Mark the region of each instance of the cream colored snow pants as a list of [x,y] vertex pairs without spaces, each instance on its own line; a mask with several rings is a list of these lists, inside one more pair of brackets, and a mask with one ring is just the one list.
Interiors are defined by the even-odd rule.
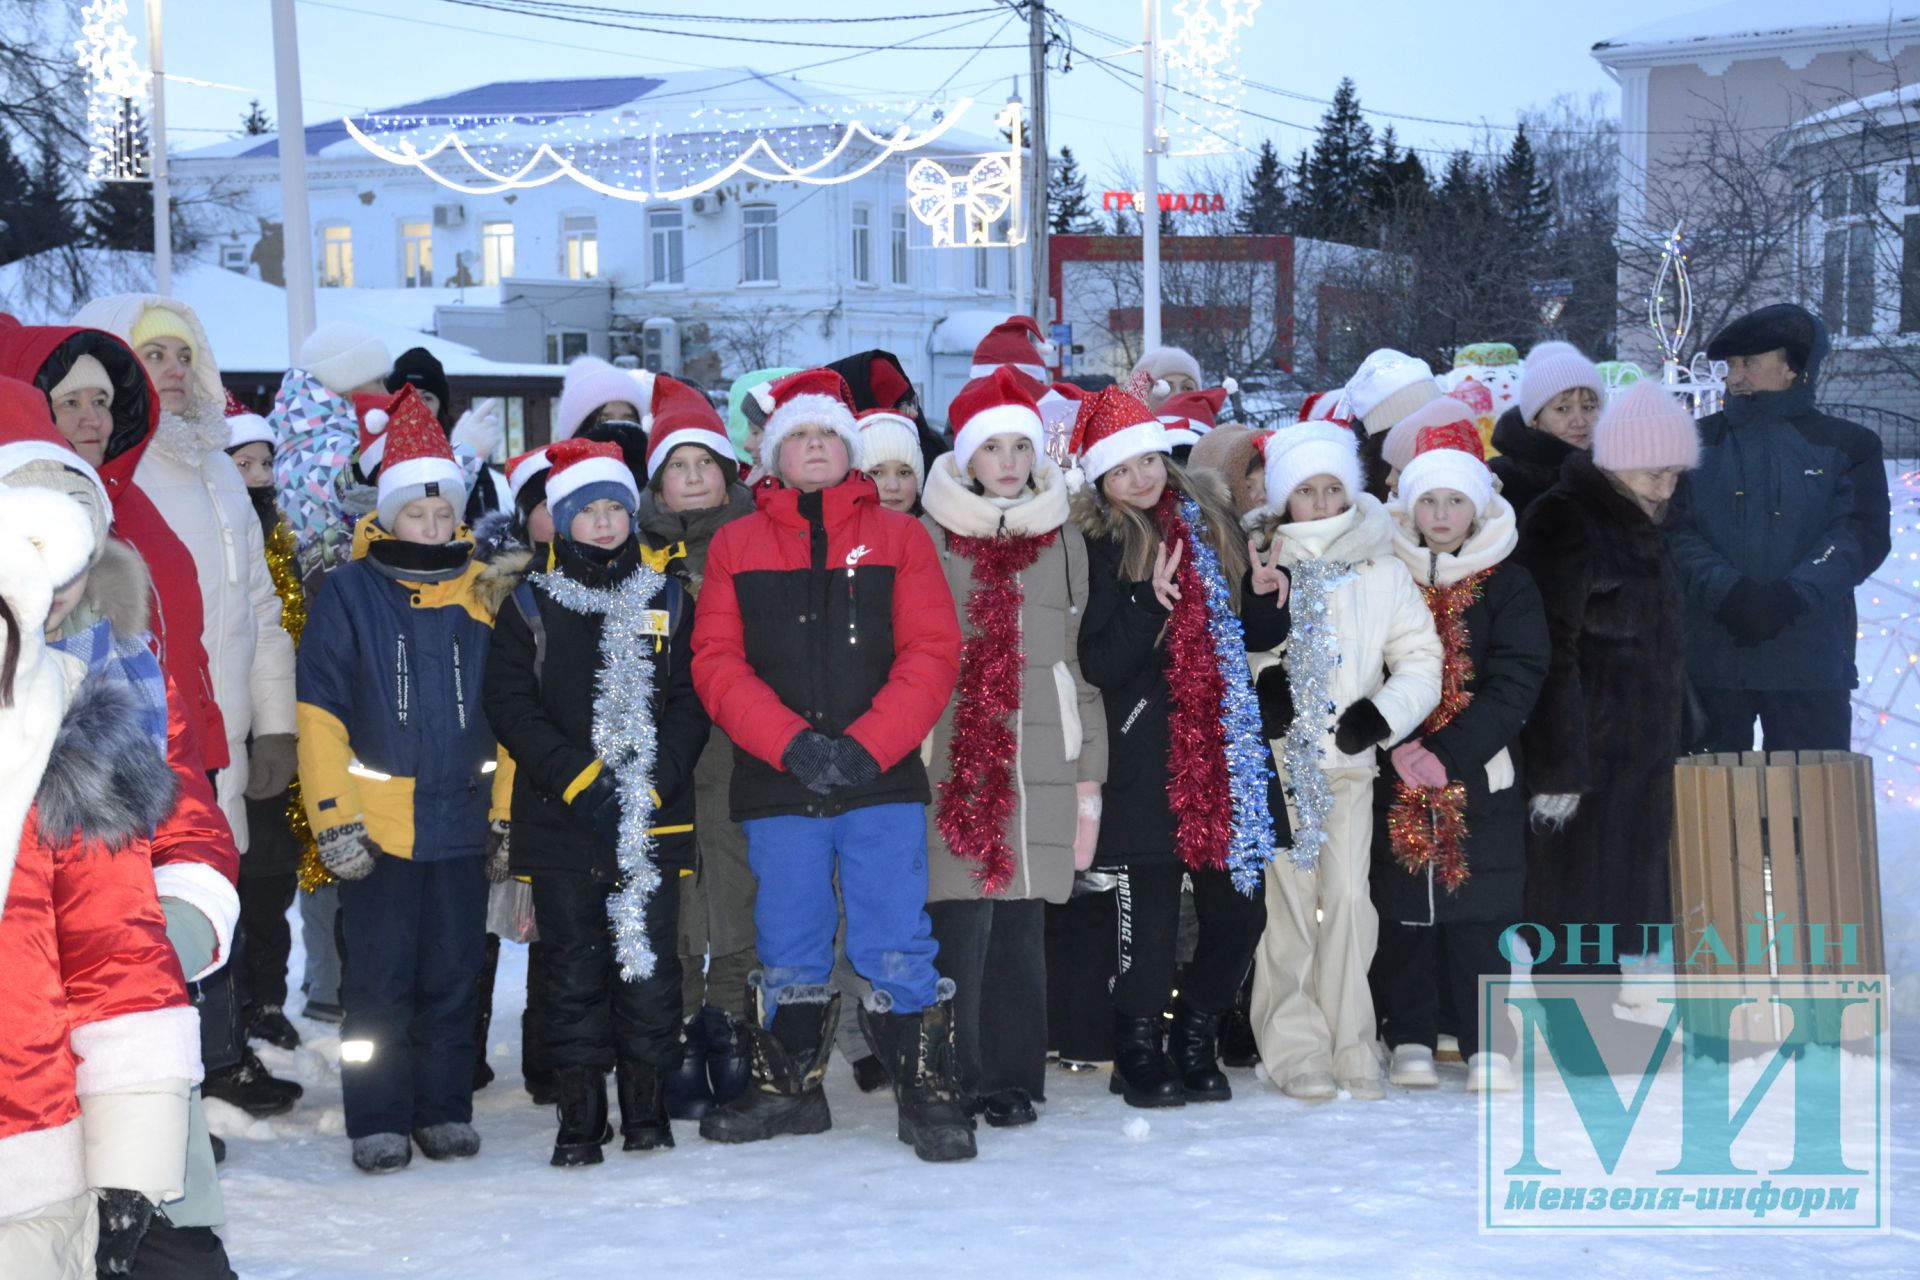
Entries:
[[1375,1019],[1367,978],[1378,937],[1378,917],[1368,892],[1374,775],[1369,770],[1334,770],[1328,772],[1334,803],[1317,868],[1301,872],[1283,852],[1266,875],[1267,924],[1255,960],[1251,1018],[1263,1064],[1276,1087],[1305,1070],[1329,1071],[1339,1079],[1378,1077],[1379,1065],[1374,1047]]

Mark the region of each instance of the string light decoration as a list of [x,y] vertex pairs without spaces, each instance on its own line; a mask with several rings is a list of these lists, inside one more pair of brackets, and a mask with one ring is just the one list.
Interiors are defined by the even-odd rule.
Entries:
[[[1027,239],[1022,198],[1023,105],[1016,99],[1009,102],[994,122],[1009,134],[1010,150],[982,155],[962,174],[947,169],[946,159],[974,159],[969,156],[919,159],[909,167],[906,177],[907,205],[918,221],[930,228],[933,248],[1016,246]],[[1005,235],[995,239],[994,227],[1011,210]]]
[[1202,104],[1188,113],[1175,113],[1174,123],[1167,126],[1170,156],[1199,156],[1225,154],[1241,150],[1241,104],[1247,85],[1238,75],[1238,58],[1245,34],[1249,31],[1262,0],[1176,0],[1173,11],[1177,21],[1177,33],[1161,41],[1167,81]]
[[[681,200],[741,178],[822,186],[849,182],[877,169],[894,156],[924,148],[955,128],[974,101],[965,97],[918,129],[910,122],[925,106],[846,101],[775,107],[656,109],[636,102],[585,113],[467,115],[372,115],[342,120],[349,135],[371,154],[396,165],[416,168],[442,186],[465,195],[488,195],[569,180],[610,198],[639,202]],[[865,117],[892,112],[898,121],[876,127]]]
[[[1718,412],[1724,403],[1726,362],[1708,360],[1704,352],[1697,353],[1685,367],[1680,362],[1693,326],[1692,292],[1684,234],[1684,223],[1678,223],[1662,244],[1660,268],[1647,298],[1648,322],[1662,354],[1662,381],[1671,393],[1689,400],[1696,419]],[[1665,311],[1670,289],[1674,297],[1674,309],[1670,320]]]
[[1852,746],[1873,759],[1876,786],[1884,801],[1920,810],[1920,470],[1901,473],[1894,487],[1892,534],[1893,553],[1856,596],[1858,612],[1856,643],[1860,682],[1853,698]]
[[140,106],[149,94],[150,77],[134,58],[134,40],[125,28],[126,0],[90,0],[82,12],[82,35],[74,46],[88,86],[89,177],[96,181],[135,181],[148,179],[149,143]]

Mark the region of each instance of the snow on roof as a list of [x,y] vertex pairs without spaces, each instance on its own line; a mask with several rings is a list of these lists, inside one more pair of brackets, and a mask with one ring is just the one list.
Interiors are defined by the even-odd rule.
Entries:
[[[1920,102],[1920,84],[1910,84],[1857,99],[1848,99],[1805,117],[1791,126],[1782,136],[1792,135],[1792,141],[1804,141],[1825,132],[1821,127],[1849,121],[1861,116],[1900,113]],[[1912,124],[1913,119],[1902,116],[1882,123]]]
[[[173,295],[194,309],[206,330],[221,371],[277,376],[292,364],[288,339],[285,289],[206,263],[176,260]],[[431,320],[431,307],[414,306],[397,315],[385,301],[393,291],[316,290],[317,321],[358,324],[382,339],[394,357],[411,347],[424,347],[440,360],[449,376],[524,376],[560,378],[563,366],[498,362],[487,359],[469,347],[421,332],[409,322],[423,315]],[[149,255],[121,251],[93,250],[81,254],[79,276],[94,285],[77,298],[63,288],[49,290],[35,283],[36,265],[44,275],[46,263],[23,260],[0,267],[0,306],[26,324],[65,324],[88,296],[150,290],[152,277]],[[452,290],[412,291],[433,296],[457,292]],[[466,290],[469,301],[481,290]]]
[[929,342],[929,351],[933,354],[971,354],[986,335],[993,327],[1006,321],[1009,317],[1007,312],[997,310],[967,309],[950,312],[934,327]]
[[1884,28],[1920,30],[1920,0],[1823,0],[1813,5],[1804,0],[1735,0],[1660,19],[1595,44],[1594,51],[1668,46],[1710,41],[1733,41],[1842,30]]

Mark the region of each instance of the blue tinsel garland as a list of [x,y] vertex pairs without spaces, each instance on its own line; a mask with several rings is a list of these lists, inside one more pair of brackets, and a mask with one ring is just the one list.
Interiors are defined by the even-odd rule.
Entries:
[[1271,750],[1262,735],[1241,625],[1232,607],[1230,591],[1215,550],[1202,532],[1206,527],[1199,504],[1189,497],[1183,497],[1179,507],[1189,530],[1194,567],[1205,587],[1208,625],[1224,690],[1221,716],[1231,793],[1232,821],[1227,867],[1235,888],[1250,897],[1259,893],[1263,870],[1277,856],[1268,809],[1268,783],[1271,777]]

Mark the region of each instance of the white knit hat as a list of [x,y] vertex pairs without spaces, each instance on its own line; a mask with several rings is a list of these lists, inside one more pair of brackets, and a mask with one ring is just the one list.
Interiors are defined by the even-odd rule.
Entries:
[[364,384],[381,381],[391,367],[392,359],[385,342],[365,328],[345,322],[332,322],[320,326],[302,343],[298,357],[299,366],[337,395],[344,396]]
[[1529,425],[1551,400],[1567,390],[1584,387],[1592,390],[1598,402],[1604,403],[1606,396],[1605,383],[1596,365],[1569,343],[1551,340],[1535,346],[1527,355],[1521,373],[1519,395],[1522,420]]
[[1412,511],[1422,494],[1435,489],[1452,489],[1466,496],[1473,505],[1476,517],[1484,511],[1493,495],[1493,478],[1483,459],[1482,444],[1476,427],[1469,420],[1427,426],[1418,433],[1415,455],[1401,470],[1397,494],[1399,503],[1408,513]]
[[895,410],[875,408],[863,411],[858,416],[860,469],[870,472],[883,462],[899,462],[910,467],[916,478],[916,488],[925,488],[925,462],[919,440],[917,427],[911,419]]
[[652,400],[651,386],[643,387],[633,374],[591,354],[576,357],[567,367],[554,423],[555,440],[571,438],[580,432],[591,415],[604,405],[617,401],[632,404],[638,416]]
[[1344,388],[1348,410],[1362,420],[1369,435],[1377,435],[1388,430],[1406,414],[1440,395],[1441,390],[1426,362],[1392,349],[1378,349],[1365,359]]
[[1326,422],[1306,422],[1280,428],[1269,437],[1264,448],[1266,462],[1264,480],[1268,506],[1284,514],[1289,496],[1301,483],[1316,475],[1330,475],[1343,482],[1351,498],[1362,492],[1356,440],[1351,430]]

